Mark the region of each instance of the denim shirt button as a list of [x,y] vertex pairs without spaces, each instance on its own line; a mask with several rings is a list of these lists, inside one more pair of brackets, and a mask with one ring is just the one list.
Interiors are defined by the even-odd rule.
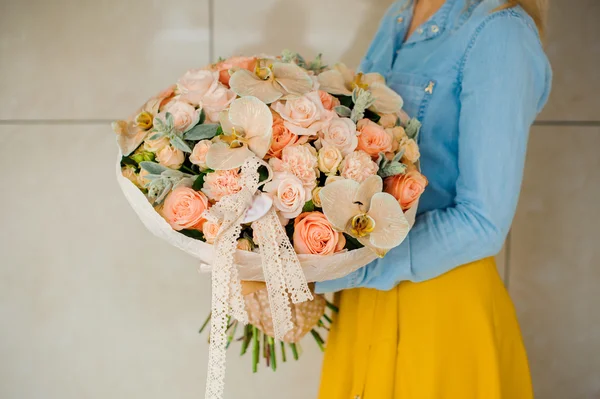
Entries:
[[438,33],[439,31],[439,27],[437,25],[433,25],[431,28],[431,31],[434,33]]
[[418,34],[423,34],[424,30],[422,28],[418,28],[417,31]]
[[399,23],[403,23],[404,19],[403,17],[399,17],[398,19],[397,17],[397,22]]

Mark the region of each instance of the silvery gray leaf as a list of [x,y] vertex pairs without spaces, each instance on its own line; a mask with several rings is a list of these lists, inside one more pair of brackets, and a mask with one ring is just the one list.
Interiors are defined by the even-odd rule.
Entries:
[[174,188],[182,187],[186,187],[191,188],[195,180],[195,177],[185,177],[178,181],[174,186]]
[[172,114],[170,112],[166,112],[165,117],[166,122],[166,126],[168,130],[172,130],[174,126],[174,118]]
[[216,134],[219,128],[219,124],[204,124],[202,125],[198,125],[193,128],[185,133],[183,137],[187,140],[191,140],[196,141],[207,139],[212,139]]
[[141,168],[154,175],[159,175],[163,172],[167,170],[168,170],[168,168],[159,164],[155,162],[148,161],[144,161],[139,164]]
[[391,162],[384,168],[379,170],[378,174],[383,178],[389,177],[405,173],[406,171],[406,165],[403,164],[398,162]]
[[348,107],[341,105],[334,107],[334,111],[341,117],[349,118],[351,116],[352,110]]
[[418,119],[414,118],[411,118],[407,123],[405,129],[405,131],[408,137],[415,140],[416,142],[421,127],[421,123]]
[[160,132],[157,132],[155,133],[148,138],[151,140],[157,140],[163,137],[164,137],[164,133]]
[[383,152],[380,152],[377,160],[376,163],[378,166],[380,170],[384,168],[388,165],[389,161]]
[[399,152],[394,156],[393,161],[394,162],[399,162],[403,156],[405,152],[405,150],[403,149],[401,149],[400,152]]
[[184,152],[190,153],[193,151],[192,150],[185,142],[181,137],[175,134],[171,135],[170,140],[171,144],[176,148]]
[[153,125],[157,131],[162,132],[166,131],[166,127],[162,119],[158,117],[154,117],[153,121]]

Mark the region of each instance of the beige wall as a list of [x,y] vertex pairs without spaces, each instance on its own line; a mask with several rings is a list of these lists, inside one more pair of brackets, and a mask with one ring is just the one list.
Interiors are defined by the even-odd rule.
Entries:
[[[0,397],[5,399],[198,398],[203,396],[207,350],[206,339],[196,333],[210,307],[209,279],[197,273],[195,261],[147,233],[120,193],[113,176],[116,147],[107,122],[127,114],[157,90],[175,80],[186,68],[202,65],[219,56],[243,52],[273,52],[289,46],[311,56],[323,51],[329,60],[341,59],[356,66],[389,0],[309,0],[305,1],[175,0],[168,2],[129,1],[21,0],[0,3],[0,278]],[[548,48],[555,70],[555,87],[549,104],[532,133],[523,192],[514,227],[500,262],[519,315],[531,362],[538,399],[590,399],[600,397],[600,233],[597,206],[600,202],[600,115],[599,30],[600,4],[597,0],[554,0]],[[226,398],[315,398],[321,355],[308,340],[302,362],[282,366],[275,378],[268,369],[252,376],[248,358],[238,359],[236,347],[230,354]]]

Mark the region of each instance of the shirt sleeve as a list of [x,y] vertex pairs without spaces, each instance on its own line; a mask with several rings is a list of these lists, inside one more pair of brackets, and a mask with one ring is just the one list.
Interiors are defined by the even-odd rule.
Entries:
[[461,82],[458,151],[459,176],[456,183],[456,195],[453,206],[426,212],[419,215],[413,228],[405,241],[382,258],[341,279],[318,283],[315,290],[321,293],[356,287],[366,287],[389,291],[401,281],[424,281],[438,276],[458,266],[497,254],[501,249],[513,219],[521,186],[529,129],[547,99],[551,72],[535,31],[519,16],[498,13],[489,17],[475,34],[464,57],[459,78]]

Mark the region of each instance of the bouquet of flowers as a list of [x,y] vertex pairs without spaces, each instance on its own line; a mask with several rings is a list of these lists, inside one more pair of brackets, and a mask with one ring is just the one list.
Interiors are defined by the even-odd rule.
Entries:
[[[187,71],[175,84],[149,100],[129,119],[113,123],[120,149],[116,174],[126,198],[150,231],[200,260],[201,269],[212,273],[212,318],[206,398],[220,398],[223,392],[225,349],[231,340],[231,320],[271,326],[266,343],[271,348],[273,338],[290,343],[309,331],[321,318],[320,310],[299,330],[293,321],[300,305],[315,298],[306,283],[346,276],[402,243],[414,221],[417,201],[428,182],[418,169],[419,150],[416,141],[421,124],[402,112],[403,102],[379,74],[356,74],[342,64],[325,67],[320,57],[309,63],[298,54],[286,51],[281,56],[233,57],[204,68]],[[264,307],[248,304],[241,295],[241,280],[265,281],[269,323],[264,323]]]

